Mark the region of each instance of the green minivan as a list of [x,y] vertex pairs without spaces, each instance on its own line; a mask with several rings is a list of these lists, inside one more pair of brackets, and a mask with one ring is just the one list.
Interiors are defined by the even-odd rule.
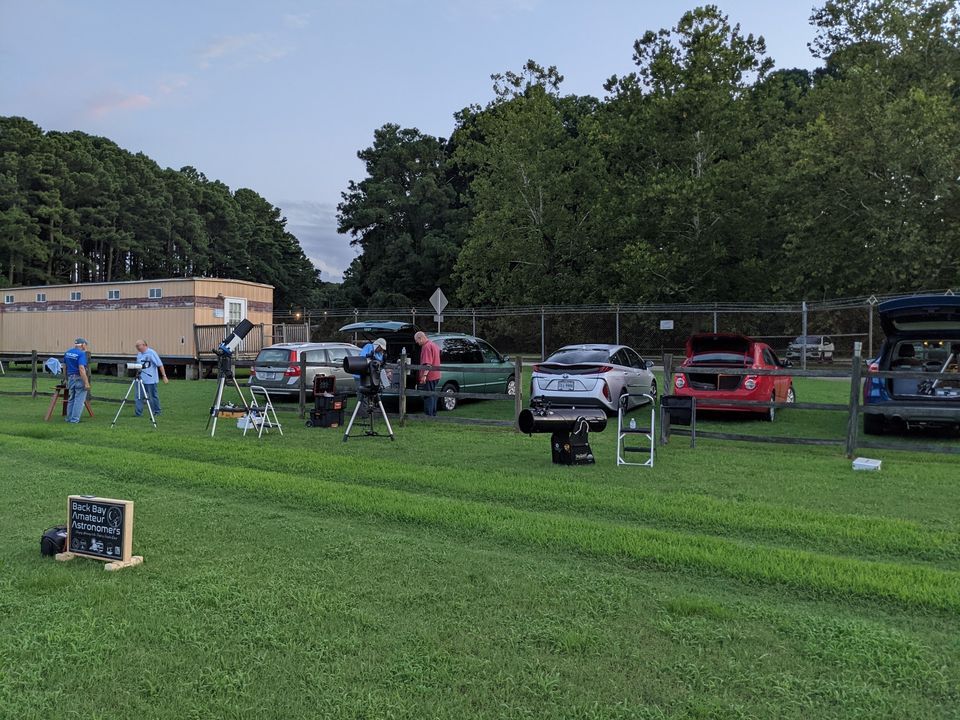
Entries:
[[[437,387],[445,393],[440,399],[439,408],[453,411],[458,403],[457,393],[503,393],[514,395],[516,391],[516,381],[513,364],[509,357],[502,355],[483,339],[460,333],[435,333],[427,332],[427,336],[439,346],[441,354],[441,376]],[[354,334],[358,343],[368,342],[380,336],[387,341],[386,362],[397,362],[404,349],[411,364],[419,364],[419,347],[413,339],[419,328],[413,324],[395,321],[362,321],[341,327],[339,331]],[[406,380],[407,387],[413,389],[416,385],[416,373],[410,373]],[[399,390],[398,382],[394,381],[393,386],[385,394],[397,394]]]

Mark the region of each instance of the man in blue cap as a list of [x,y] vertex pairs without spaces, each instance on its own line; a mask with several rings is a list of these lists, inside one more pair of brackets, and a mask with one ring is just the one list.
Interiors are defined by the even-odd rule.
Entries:
[[66,352],[64,357],[67,379],[67,387],[69,396],[66,419],[68,423],[79,423],[85,404],[87,394],[90,388],[88,367],[87,348],[87,339],[78,336],[75,340],[75,347]]

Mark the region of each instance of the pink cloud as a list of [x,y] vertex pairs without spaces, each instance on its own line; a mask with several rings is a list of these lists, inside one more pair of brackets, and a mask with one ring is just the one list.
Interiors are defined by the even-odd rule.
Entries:
[[103,94],[93,99],[88,106],[88,112],[95,117],[103,117],[117,111],[136,110],[150,106],[154,102],[150,97],[142,93],[128,94],[114,92]]

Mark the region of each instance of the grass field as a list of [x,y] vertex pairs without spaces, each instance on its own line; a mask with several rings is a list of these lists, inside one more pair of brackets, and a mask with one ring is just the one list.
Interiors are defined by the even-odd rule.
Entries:
[[[161,388],[160,432],[128,412],[110,429],[116,405],[96,404],[97,417],[75,426],[41,421],[49,398],[1,397],[0,527],[7,550],[0,556],[0,718],[535,718],[960,718],[960,476],[956,458],[884,451],[881,473],[854,473],[839,449],[702,442],[692,451],[682,437],[659,449],[656,468],[616,468],[614,429],[590,437],[599,465],[572,469],[550,465],[548,436],[520,437],[508,429],[410,421],[396,440],[358,438],[344,444],[338,430],[308,429],[286,412],[284,437],[241,438],[234,424],[223,420],[215,440],[203,433],[214,384],[182,381]],[[143,567],[108,574],[93,560],[62,564],[38,557],[38,540],[44,528],[63,521],[65,497],[75,492],[135,500],[135,552],[146,557]],[[749,432],[841,438],[846,420],[840,413],[787,410],[773,424],[716,417],[705,425]],[[797,381],[802,400],[844,403],[849,389],[844,382]],[[510,403],[472,403],[456,412],[477,417],[510,418]],[[27,380],[0,377],[0,390],[28,390]],[[121,397],[126,386],[100,384],[96,394]]]

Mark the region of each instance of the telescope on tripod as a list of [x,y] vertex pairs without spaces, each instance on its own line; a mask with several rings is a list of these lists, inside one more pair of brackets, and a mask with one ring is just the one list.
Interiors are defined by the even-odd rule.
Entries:
[[343,436],[343,441],[347,442],[354,424],[361,409],[365,408],[366,412],[367,426],[363,435],[370,437],[379,436],[374,423],[375,414],[379,412],[386,426],[390,440],[396,440],[382,401],[383,363],[373,358],[364,356],[346,356],[343,361],[343,369],[347,372],[359,377],[358,383],[359,399]]
[[144,367],[143,363],[129,362],[126,365],[126,369],[136,371],[135,374],[110,427],[114,427],[117,423],[121,413],[132,391],[136,390],[136,398],[141,401],[146,405],[154,429],[158,429],[156,420],[151,403],[142,379],[141,373]]
[[231,383],[240,398],[241,405],[249,418],[251,404],[247,402],[235,376],[233,362],[234,354],[248,333],[253,329],[254,325],[248,319],[243,319],[236,325],[234,329],[214,351],[218,359],[218,383],[214,401],[207,422],[207,427],[211,428],[211,438],[215,435],[218,418],[220,414],[224,390],[227,383]]

